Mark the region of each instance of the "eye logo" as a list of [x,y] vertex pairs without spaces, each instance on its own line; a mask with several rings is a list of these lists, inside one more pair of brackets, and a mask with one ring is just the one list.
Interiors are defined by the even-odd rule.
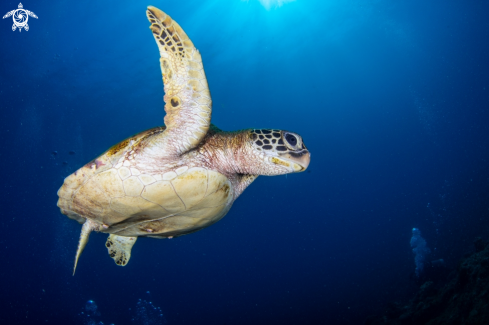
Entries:
[[29,29],[29,27],[27,23],[28,19],[28,16],[30,16],[37,19],[38,18],[33,12],[23,9],[23,6],[20,2],[17,9],[9,12],[3,16],[3,19],[7,18],[11,16],[13,17],[13,21],[14,23],[12,26],[12,30],[14,31],[18,28],[20,33],[23,27],[27,32]]

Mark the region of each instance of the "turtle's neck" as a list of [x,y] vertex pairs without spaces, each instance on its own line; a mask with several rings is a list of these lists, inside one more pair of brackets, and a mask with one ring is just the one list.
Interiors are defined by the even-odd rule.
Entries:
[[222,131],[212,132],[204,139],[205,143],[199,148],[200,158],[208,168],[220,171],[222,173],[229,176],[238,174],[253,175],[261,174],[260,165],[261,160],[251,146],[250,129],[231,132],[226,132]]

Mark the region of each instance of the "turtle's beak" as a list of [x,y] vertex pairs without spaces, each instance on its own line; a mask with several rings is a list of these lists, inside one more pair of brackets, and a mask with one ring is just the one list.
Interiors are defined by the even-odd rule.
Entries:
[[[273,161],[274,163],[283,165],[288,167],[291,169],[290,172],[301,172],[306,170],[309,165],[310,161],[310,152],[306,149],[295,152],[288,152],[280,155],[280,158],[276,159],[277,161]],[[277,162],[279,161],[283,163]]]

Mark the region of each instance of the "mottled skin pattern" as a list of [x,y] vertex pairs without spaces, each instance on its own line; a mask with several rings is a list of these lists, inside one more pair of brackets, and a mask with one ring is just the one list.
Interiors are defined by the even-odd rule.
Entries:
[[179,25],[161,11],[153,7],[148,7],[147,16],[151,23],[150,27],[160,50],[160,64],[163,76],[166,107],[165,126],[151,129],[124,140],[68,177],[58,192],[60,212],[83,224],[80,240],[75,260],[75,269],[80,255],[86,244],[91,230],[110,234],[106,244],[109,254],[118,265],[126,265],[131,255],[131,249],[138,237],[171,238],[191,233],[209,226],[224,217],[240,194],[260,175],[278,175],[304,171],[309,165],[310,155],[299,135],[288,131],[263,129],[251,129],[232,132],[225,132],[210,124],[211,112],[211,101],[200,55]]

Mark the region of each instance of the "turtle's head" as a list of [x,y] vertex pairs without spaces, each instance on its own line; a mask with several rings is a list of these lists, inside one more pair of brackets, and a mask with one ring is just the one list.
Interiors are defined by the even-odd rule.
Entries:
[[269,129],[251,129],[249,134],[251,145],[255,154],[258,154],[262,161],[260,169],[263,169],[262,175],[278,175],[305,171],[310,163],[310,154],[303,142],[302,137],[295,133],[281,130]]

